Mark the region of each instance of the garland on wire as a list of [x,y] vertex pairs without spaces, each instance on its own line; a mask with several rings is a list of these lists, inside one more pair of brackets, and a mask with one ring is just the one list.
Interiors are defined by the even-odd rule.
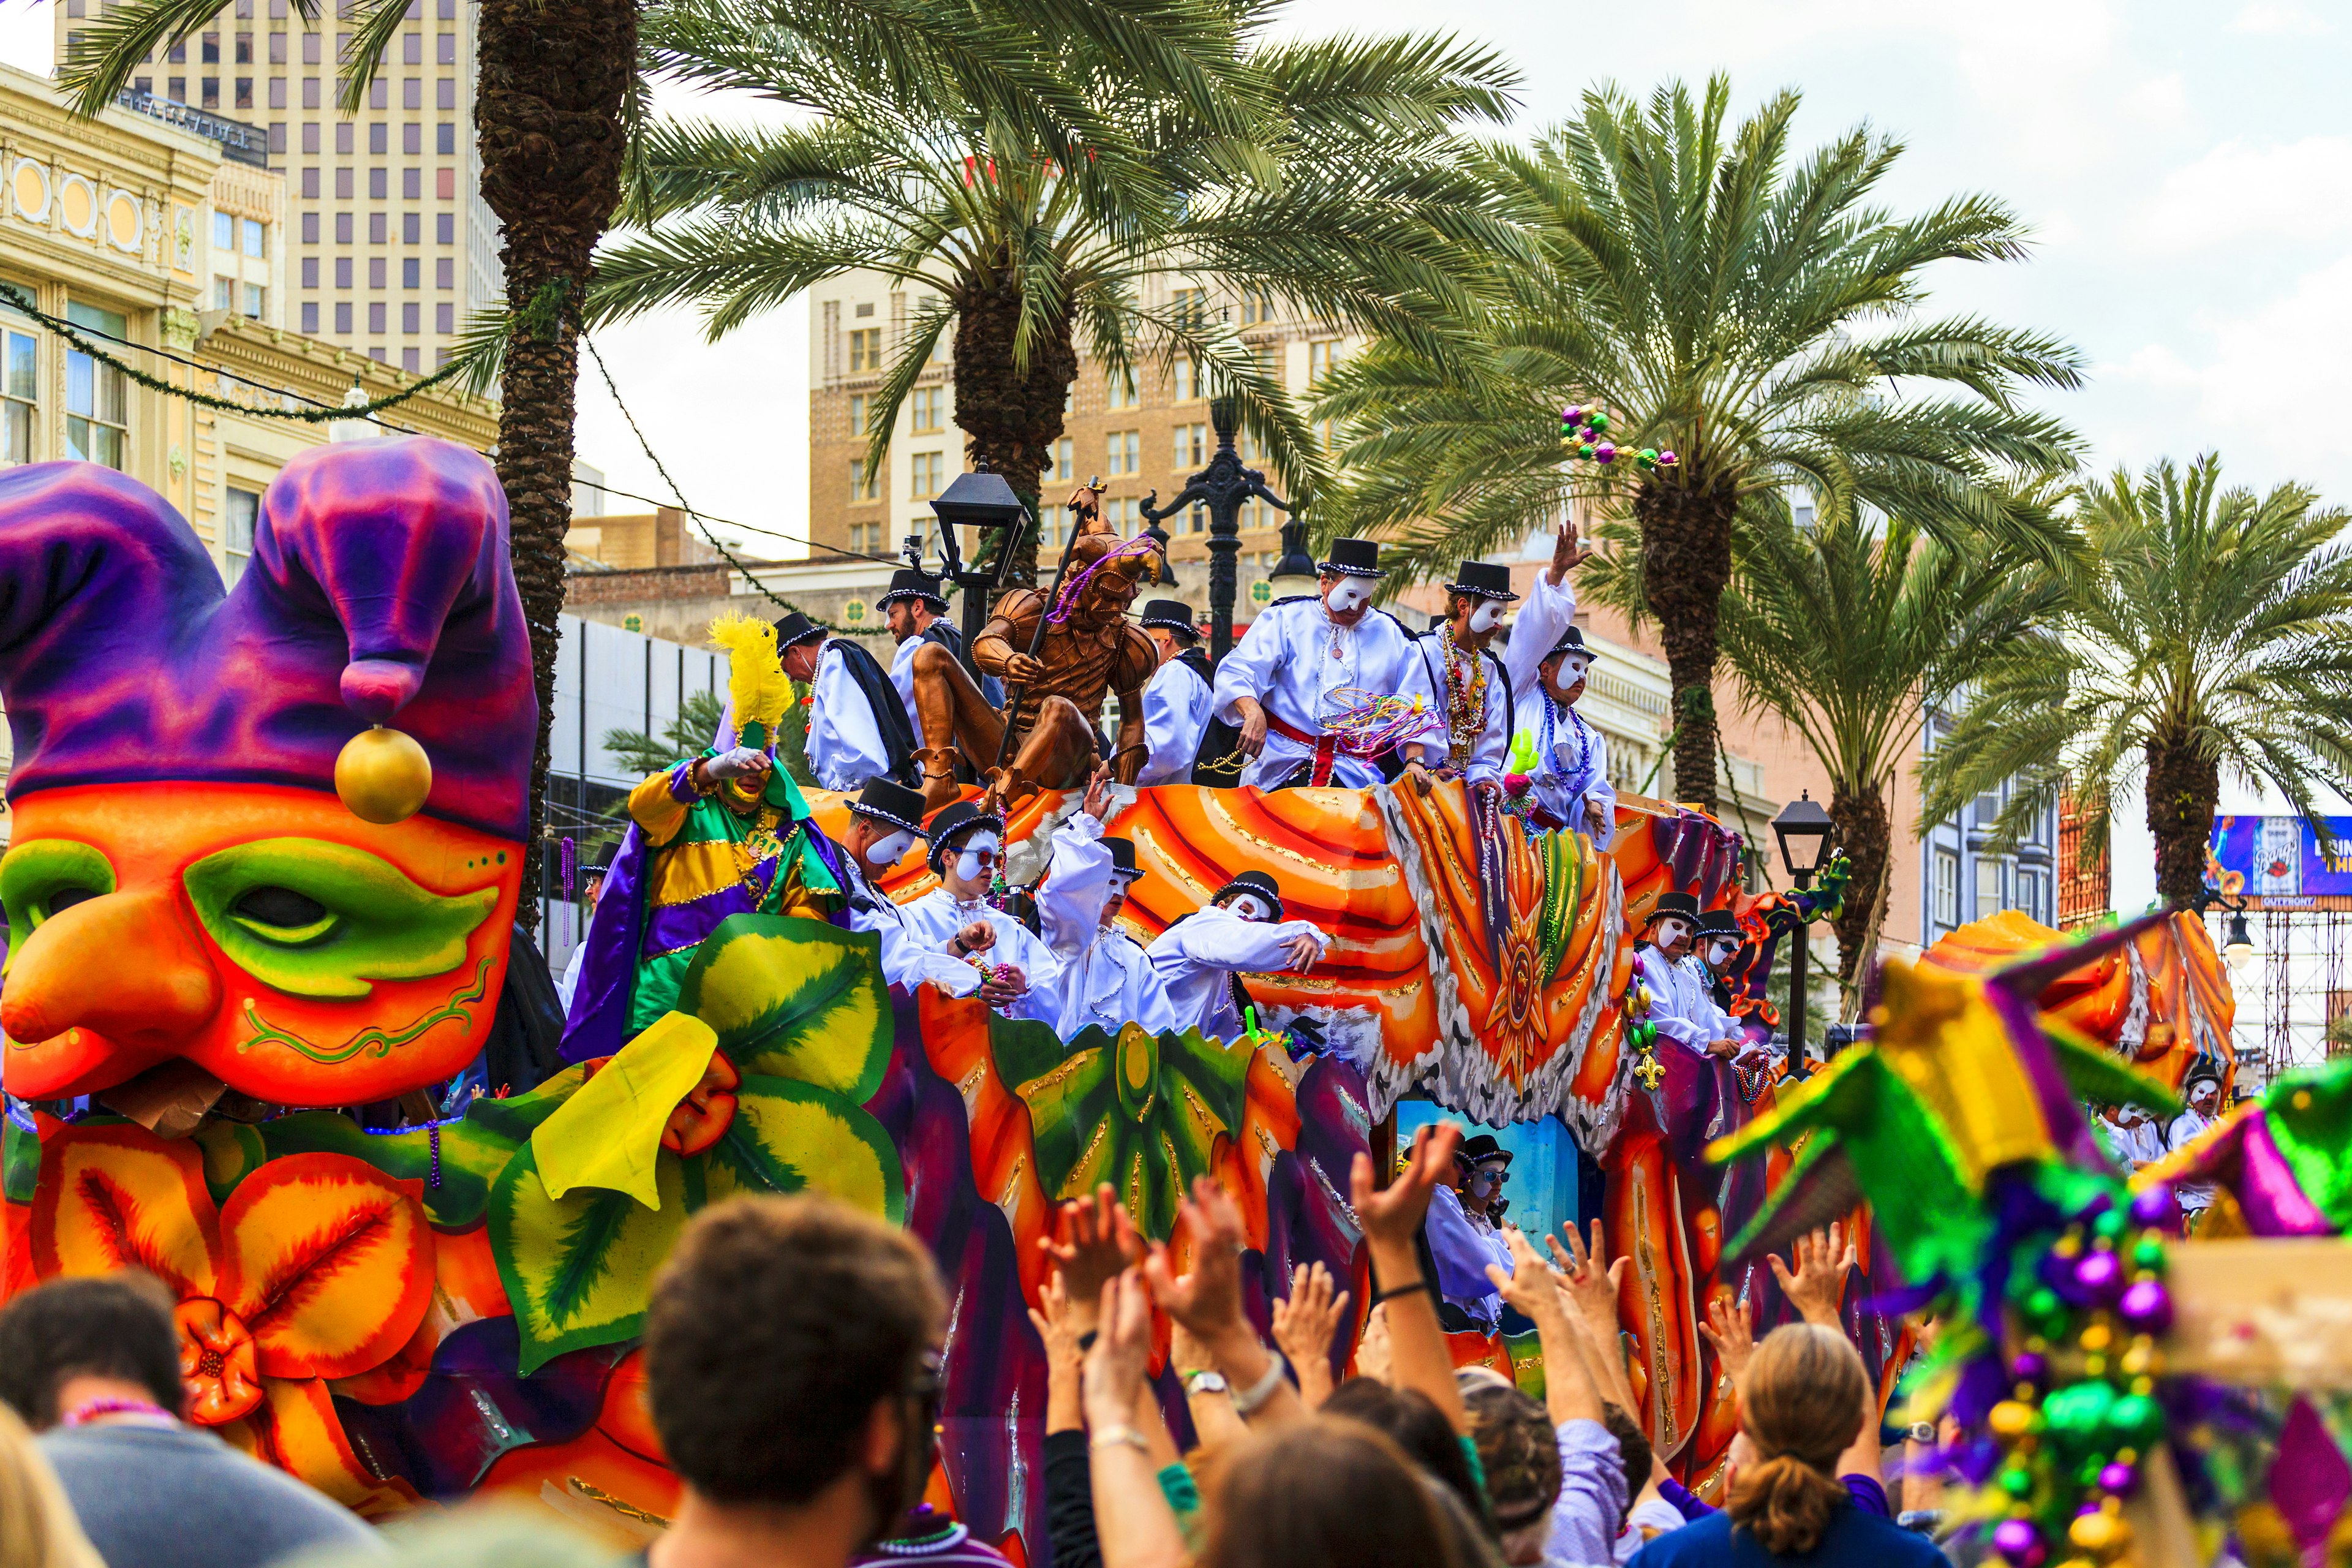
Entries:
[[[18,311],[70,342],[79,351],[112,367],[138,385],[215,410],[258,415],[309,424],[367,418],[378,412],[406,402],[467,371],[469,363],[459,359],[405,388],[357,405],[317,405],[310,409],[275,409],[175,385],[131,363],[92,341],[73,324],[42,311],[23,289],[0,280],[0,292]],[[222,376],[249,385],[232,372],[217,371]],[[299,394],[280,391],[282,395],[299,397]]]
[[[682,490],[651,447],[649,441],[622,399],[613,377],[590,337],[583,332],[579,338],[646,456],[672,491],[680,510],[694,521],[697,529],[733,570],[741,574],[766,599],[785,612],[807,615],[801,607],[781,597],[765,584],[711,532],[699,514],[686,502]],[[884,628],[827,628],[835,631],[846,630],[852,635],[869,637],[882,635]],[[809,619],[822,625],[827,624],[810,615]]]

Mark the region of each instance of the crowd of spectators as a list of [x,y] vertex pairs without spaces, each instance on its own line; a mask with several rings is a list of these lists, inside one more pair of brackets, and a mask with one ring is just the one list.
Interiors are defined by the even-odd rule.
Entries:
[[[1230,1197],[1204,1179],[1181,1205],[1183,1255],[1139,1235],[1108,1188],[1060,1212],[1034,1323],[1048,1362],[1044,1482],[1054,1568],[1435,1568],[1939,1563],[1941,1552],[1890,1519],[1879,1467],[1876,1392],[1837,1321],[1850,1254],[1833,1234],[1808,1237],[1775,1274],[1804,1320],[1754,1342],[1746,1308],[1717,1300],[1705,1330],[1738,1395],[1739,1420],[1718,1511],[1677,1485],[1643,1436],[1617,1322],[1624,1266],[1570,1231],[1537,1248],[1512,1230],[1513,1269],[1490,1271],[1503,1300],[1537,1326],[1546,1374],[1540,1400],[1488,1368],[1454,1368],[1415,1240],[1459,1130],[1426,1129],[1385,1188],[1360,1155],[1350,1183],[1376,1287],[1359,1343],[1350,1294],[1318,1265],[1300,1269],[1274,1305],[1269,1345],[1244,1310],[1244,1217]],[[650,1413],[681,1489],[672,1519],[637,1560],[652,1568],[843,1568],[851,1563],[999,1564],[1004,1558],[927,1504],[949,1301],[932,1259],[906,1233],[820,1198],[736,1198],[694,1218],[654,1284],[645,1338]],[[600,1558],[545,1529],[468,1513],[389,1538],[185,1419],[170,1300],[150,1278],[129,1272],[43,1284],[0,1313],[0,1568],[256,1568],[402,1562],[557,1568]],[[1163,1372],[1151,1374],[1160,1323],[1168,1329]]]

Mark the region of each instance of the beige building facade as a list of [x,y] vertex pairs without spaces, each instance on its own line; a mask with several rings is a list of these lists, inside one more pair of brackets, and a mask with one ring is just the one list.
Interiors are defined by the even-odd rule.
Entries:
[[[336,110],[336,62],[354,37],[348,18],[305,24],[287,0],[231,0],[194,36],[147,58],[120,101],[128,108],[190,128],[224,148],[229,159],[282,171],[283,242],[257,258],[240,210],[226,228],[208,224],[197,242],[237,261],[216,273],[201,308],[230,310],[291,329],[412,373],[437,368],[468,312],[503,300],[498,224],[479,196],[479,164],[473,130],[475,8],[457,0],[413,0],[360,112],[347,119]],[[54,8],[58,58],[66,59],[103,0],[58,0]],[[268,289],[257,310],[249,288]]]

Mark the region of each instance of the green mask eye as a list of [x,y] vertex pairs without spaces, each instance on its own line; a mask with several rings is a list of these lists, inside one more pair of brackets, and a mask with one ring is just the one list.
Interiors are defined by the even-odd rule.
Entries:
[[110,863],[103,853],[88,844],[64,839],[34,839],[16,845],[0,861],[0,904],[5,904],[13,948],[53,915],[72,904],[115,891],[116,880]]
[[289,837],[252,842],[214,854],[188,868],[184,878],[197,916],[230,959],[266,984],[298,996],[352,998],[368,996],[375,980],[420,978],[446,973],[463,963],[467,938],[489,914],[499,899],[495,887],[445,898],[420,887],[392,864],[366,851],[333,842]]

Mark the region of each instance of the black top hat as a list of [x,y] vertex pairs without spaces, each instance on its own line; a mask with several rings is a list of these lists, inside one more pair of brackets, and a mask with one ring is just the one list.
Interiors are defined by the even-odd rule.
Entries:
[[609,871],[614,860],[617,846],[612,842],[605,842],[591,850],[587,861],[582,868],[584,875],[600,876]]
[[774,623],[777,636],[777,651],[780,656],[800,643],[828,635],[826,628],[813,622],[803,613],[797,610],[789,612]]
[[1591,656],[1591,652],[1584,640],[1580,628],[1570,626],[1555,646],[1545,654],[1543,662],[1561,657],[1571,652]]
[[938,873],[944,855],[957,838],[982,827],[994,828],[1001,836],[1005,825],[1005,818],[999,813],[985,811],[974,802],[958,802],[942,809],[932,821],[929,833],[927,862],[933,872]]
[[1446,593],[1504,602],[1515,601],[1520,596],[1509,588],[1510,568],[1501,564],[1480,560],[1463,561],[1458,567],[1456,581],[1444,584]]
[[1344,538],[1333,541],[1327,559],[1318,563],[1318,572],[1354,576],[1377,578],[1386,575],[1378,563],[1380,546],[1375,541]]
[[917,568],[901,568],[893,573],[887,591],[876,603],[876,610],[884,611],[893,603],[902,599],[919,600],[943,613],[949,605],[941,591],[940,580]]
[[1197,620],[1189,605],[1171,599],[1152,599],[1144,605],[1139,625],[1147,628],[1157,626],[1198,636]]
[[1686,892],[1670,890],[1658,895],[1654,905],[1647,918],[1648,921],[1654,921],[1663,917],[1673,916],[1684,919],[1696,926],[1700,916],[1696,895]]
[[856,800],[850,804],[847,810],[919,835],[923,833],[924,798],[920,792],[882,776],[867,780]]
[[1705,910],[1698,922],[1696,933],[1700,936],[1718,935],[1739,936],[1739,928],[1737,920],[1728,909]]
[[1245,893],[1253,894],[1270,905],[1274,918],[1279,920],[1282,915],[1282,902],[1276,883],[1271,876],[1262,871],[1244,871],[1217,890],[1211,901],[1213,905],[1222,905],[1231,896]]
[[1496,1138],[1490,1134],[1482,1133],[1465,1141],[1456,1152],[1456,1159],[1472,1167],[1486,1163],[1498,1161],[1507,1165],[1514,1157],[1510,1152],[1502,1148]]
[[1125,837],[1106,837],[1099,841],[1109,850],[1112,859],[1114,875],[1133,878],[1141,874],[1137,864],[1135,847],[1132,841]]
[[2186,1099],[2191,1087],[2200,1081],[2212,1083],[2218,1090],[2221,1086],[2222,1076],[2217,1068],[2207,1063],[2200,1062],[2191,1067],[2185,1076],[2181,1087],[2182,1097]]

